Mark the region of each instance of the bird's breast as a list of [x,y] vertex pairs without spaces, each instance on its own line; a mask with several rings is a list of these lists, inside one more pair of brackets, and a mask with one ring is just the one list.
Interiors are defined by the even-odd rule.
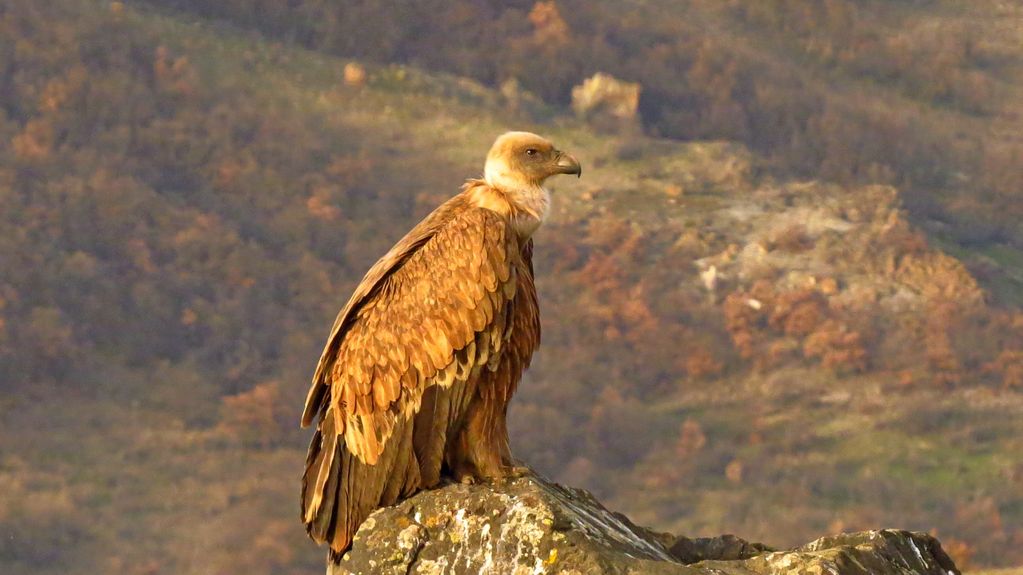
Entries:
[[550,194],[544,187],[537,186],[532,188],[512,194],[510,202],[513,207],[513,212],[511,216],[511,223],[522,240],[528,239],[540,226],[546,219],[550,204]]
[[546,189],[540,186],[530,186],[519,189],[499,190],[487,185],[479,185],[468,189],[467,198],[470,204],[493,211],[505,217],[516,232],[521,241],[525,241],[536,231],[546,218],[550,202],[550,196]]
[[511,224],[522,242],[529,239],[534,232],[538,229],[543,222],[543,217],[538,217],[532,214],[523,212],[512,216],[511,220]]

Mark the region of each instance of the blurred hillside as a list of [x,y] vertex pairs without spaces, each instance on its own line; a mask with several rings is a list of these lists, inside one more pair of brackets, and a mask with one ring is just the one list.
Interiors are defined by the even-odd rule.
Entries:
[[159,4],[227,20],[322,52],[386,63],[399,62],[470,77],[493,87],[512,79],[552,104],[567,104],[572,85],[600,70],[642,85],[641,113],[647,132],[677,139],[724,139],[744,142],[780,173],[847,183],[889,183],[902,189],[911,218],[934,238],[958,252],[1000,300],[1023,304],[1023,277],[1018,249],[1023,248],[1023,202],[1018,201],[1023,184],[1023,114],[1023,5],[1017,0],[661,0],[624,2],[568,0],[553,1],[433,0],[411,3],[398,0],[344,2],[256,0],[154,0]]
[[[318,573],[323,554],[306,541],[297,516],[297,485],[308,435],[296,425],[306,385],[330,322],[368,266],[411,226],[478,171],[493,136],[514,126],[548,134],[587,165],[582,181],[554,181],[555,212],[536,240],[545,342],[514,403],[511,424],[517,454],[557,479],[592,490],[642,524],[693,536],[731,532],[781,547],[837,531],[893,526],[936,532],[961,565],[1002,566],[1023,564],[1023,315],[1017,307],[1018,165],[1013,164],[1013,103],[1020,55],[1005,2],[986,11],[956,2],[787,2],[488,6],[482,3],[355,4],[343,15],[322,2],[123,3],[12,0],[0,6],[0,423],[0,562],[5,573]],[[570,88],[598,69],[641,83],[645,135],[601,133],[564,112]],[[936,71],[924,67],[947,44],[961,30],[970,55]],[[453,48],[440,34],[473,38],[488,48]],[[364,80],[344,73],[353,56],[368,65]],[[535,97],[492,88],[513,77]],[[965,75],[932,94],[935,77]],[[684,10],[684,18],[655,17],[655,9]],[[969,96],[988,81],[991,93]]]

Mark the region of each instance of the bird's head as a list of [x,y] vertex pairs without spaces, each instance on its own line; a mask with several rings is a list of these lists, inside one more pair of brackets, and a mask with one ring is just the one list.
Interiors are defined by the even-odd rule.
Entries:
[[497,138],[488,154],[484,169],[485,179],[490,186],[506,192],[534,189],[541,187],[546,179],[556,174],[574,174],[581,177],[581,167],[578,161],[570,154],[558,150],[549,140],[530,132],[508,132]]

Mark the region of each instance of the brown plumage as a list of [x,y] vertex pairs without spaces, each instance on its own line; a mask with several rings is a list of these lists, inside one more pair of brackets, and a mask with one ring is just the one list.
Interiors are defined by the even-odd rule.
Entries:
[[580,174],[579,162],[534,133],[511,132],[499,137],[487,156],[484,179],[468,181],[462,191],[428,215],[371,268],[336,319],[314,375],[302,419],[303,426],[319,420],[308,452],[302,490],[302,517],[312,539],[330,544],[330,558],[337,561],[348,548],[358,527],[374,509],[391,504],[419,490],[435,486],[443,474],[458,480],[493,479],[506,475],[512,467],[505,419],[509,400],[540,339],[539,315],[533,280],[531,235],[544,219],[550,199],[542,183],[553,174]]

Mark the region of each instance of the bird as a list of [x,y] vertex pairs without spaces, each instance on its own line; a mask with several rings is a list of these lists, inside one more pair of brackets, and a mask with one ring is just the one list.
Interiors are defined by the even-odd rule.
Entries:
[[524,472],[511,457],[506,420],[509,401],[540,342],[540,321],[532,261],[533,235],[549,214],[551,197],[544,185],[549,177],[561,174],[581,175],[581,165],[574,156],[558,149],[550,140],[529,132],[512,131],[499,135],[487,154],[482,177],[467,180],[459,192],[431,212],[371,267],[335,320],[313,376],[301,420],[303,428],[316,422],[302,478],[301,513],[308,535],[316,542],[329,544],[328,561],[338,563],[351,546],[357,529],[375,509],[395,504],[421,490],[437,486],[442,478],[464,483],[501,480]]

